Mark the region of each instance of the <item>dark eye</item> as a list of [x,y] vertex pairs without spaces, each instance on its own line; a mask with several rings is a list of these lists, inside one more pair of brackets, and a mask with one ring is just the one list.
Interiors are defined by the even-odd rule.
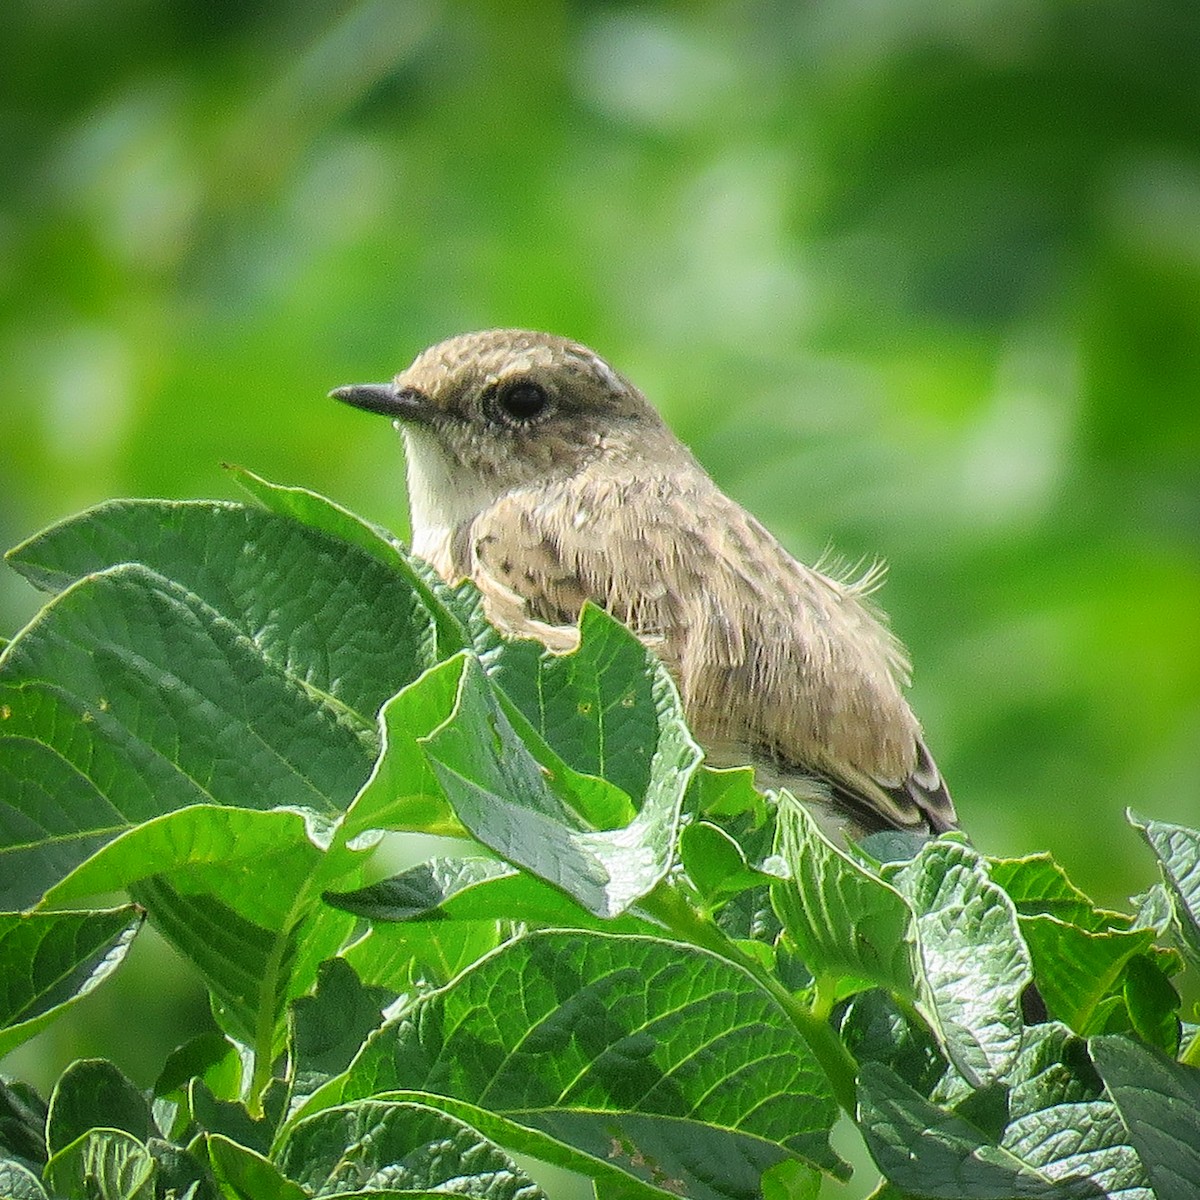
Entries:
[[496,394],[494,403],[501,417],[509,420],[522,422],[531,420],[539,416],[548,405],[549,398],[544,388],[537,383],[527,380],[521,380],[502,386]]

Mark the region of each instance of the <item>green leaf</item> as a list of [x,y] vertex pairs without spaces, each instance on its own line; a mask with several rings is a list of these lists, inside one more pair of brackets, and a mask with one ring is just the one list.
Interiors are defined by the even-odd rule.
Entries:
[[0,913],[0,977],[5,982],[0,992],[0,1057],[58,1017],[64,1008],[96,988],[120,964],[142,923],[142,913],[132,905],[114,909],[79,912],[27,913]]
[[998,1140],[962,1117],[925,1099],[882,1063],[863,1063],[859,1079],[859,1123],[875,1162],[891,1183],[904,1191],[941,1200],[1100,1200],[1154,1200],[1116,1112],[1104,1101],[1063,1102],[1015,1117]]
[[787,1161],[778,1164],[764,1173],[761,1182],[762,1200],[817,1200],[821,1189],[821,1175],[800,1162]]
[[219,1200],[218,1192],[205,1163],[189,1150],[152,1137],[146,1145],[155,1162],[155,1200]]
[[306,992],[313,984],[319,964],[339,951],[352,929],[352,919],[314,901],[298,910],[293,922],[275,930],[247,919],[211,893],[188,893],[176,888],[168,876],[145,878],[132,888],[135,898],[146,907],[157,930],[200,970],[217,1004],[216,1012],[224,1030],[238,1041],[271,1058],[283,1050],[286,1038],[286,1008],[289,1000]]
[[18,1162],[0,1160],[0,1195],[7,1200],[48,1200],[48,1196],[37,1176]]
[[923,1095],[928,1096],[945,1073],[947,1063],[927,1025],[915,1016],[910,1019],[890,995],[881,989],[873,989],[854,996],[847,1005],[840,1027],[840,1034],[847,1048],[857,1062],[879,1062],[889,1066]]
[[296,521],[358,547],[390,567],[409,560],[402,545],[387,530],[368,521],[339,504],[309,489],[297,486],[276,484],[239,465],[226,463],[222,464],[236,483],[262,507],[273,513]]
[[455,589],[450,603],[465,611],[474,646],[486,673],[498,690],[510,722],[550,777],[558,780],[561,794],[589,827],[613,830],[629,824],[647,796],[661,786],[663,769],[677,762],[681,744],[690,741],[673,681],[652,653],[628,630],[607,613],[589,603],[580,611],[578,647],[568,654],[551,652],[536,641],[503,637],[485,621],[481,598],[469,583]]
[[434,858],[395,876],[349,893],[325,893],[326,902],[374,922],[403,922],[436,920],[475,921],[500,919],[567,928],[585,928],[611,932],[658,933],[658,927],[629,913],[613,919],[601,919],[590,913],[554,887],[500,860],[475,858]]
[[498,1200],[536,1200],[545,1194],[497,1147],[470,1126],[441,1111],[410,1102],[366,1100],[323,1110],[292,1127],[279,1155],[281,1169],[313,1195],[380,1189],[448,1193]]
[[[26,907],[36,902],[47,886],[64,875],[127,824],[124,818],[110,806],[102,791],[57,750],[41,743],[36,737],[51,735],[35,723],[20,736],[7,724],[14,711],[11,692],[0,683],[0,758],[0,908]],[[56,705],[45,707],[50,727],[54,726]],[[112,759],[106,746],[95,745],[96,754],[105,759]],[[91,733],[81,719],[75,736]],[[4,660],[0,656],[0,681],[5,677]]]
[[1193,1200],[1200,1177],[1200,1070],[1172,1061],[1159,1051],[1121,1036],[1107,1035],[1090,1039],[1090,1053],[1124,1122],[1153,1186],[1156,1200]]
[[1109,930],[1093,933],[1047,915],[1020,918],[1021,932],[1029,949],[1037,985],[1051,1016],[1066,1023],[1078,1033],[1085,1036],[1103,1029],[1116,1010],[1124,1008],[1123,983],[1125,970],[1131,959],[1147,951],[1153,944],[1155,936],[1152,930]]
[[1092,1102],[1103,1098],[1103,1085],[1087,1054],[1086,1042],[1061,1023],[1047,1022],[1027,1029],[1021,1053],[1009,1079],[1009,1115],[1013,1118],[1030,1116],[1058,1104]]
[[475,857],[471,858],[436,858],[417,865],[400,874],[348,893],[324,893],[326,902],[374,922],[395,922],[444,916],[443,908],[450,898],[466,889],[495,880],[519,877],[520,871],[508,864],[497,860]]
[[[272,666],[242,633],[178,585],[137,566],[124,566],[84,579],[50,603],[0,659],[0,697],[10,714],[0,744],[0,773],[39,770],[57,755],[53,773],[65,787],[57,808],[42,808],[44,797],[15,779],[12,794],[23,807],[12,818],[20,836],[6,835],[0,863],[6,894],[28,903],[101,844],[128,828],[177,809],[206,803],[258,809],[287,806],[336,819],[371,768],[374,744],[338,705],[314,699],[305,683]],[[29,741],[45,743],[32,753]]]
[[364,986],[349,963],[343,958],[332,958],[321,965],[314,994],[300,997],[292,1003],[292,1048],[293,1092],[296,1097],[307,1096],[329,1077],[345,1069],[361,1047],[368,1034],[381,1025],[383,1009],[392,998],[385,989]]
[[220,1033],[212,1031],[197,1035],[168,1055],[153,1089],[156,1097],[181,1095],[193,1079],[201,1079],[218,1098],[229,1100],[236,1098],[241,1091],[242,1061],[236,1046]]
[[[108,843],[46,893],[47,904],[64,904],[104,892],[125,892],[142,879],[164,874],[194,892],[211,892],[219,887],[228,905],[246,917],[256,916],[268,923],[277,923],[290,906],[276,894],[266,894],[250,867],[257,864],[280,883],[278,891],[287,899],[317,867],[321,854],[310,838],[304,818],[295,812],[263,812],[225,808],[212,804],[200,804],[141,823]],[[231,892],[224,887],[226,870],[245,881]]]
[[628,828],[608,832],[583,829],[574,809],[550,788],[542,767],[517,735],[475,658],[464,658],[455,717],[423,741],[432,766],[458,817],[477,839],[508,860],[562,889],[590,912],[603,917],[616,916],[651,890],[665,875],[670,866],[683,798],[701,754],[675,712],[667,715],[652,767],[651,782],[642,808]]
[[242,1043],[258,1047],[270,1022],[273,1050],[282,1049],[286,1002],[311,989],[320,962],[336,954],[353,928],[352,919],[323,907],[318,898],[322,886],[336,878],[353,879],[362,855],[343,850],[325,854],[313,843],[311,822],[290,811],[256,812],[202,804],[146,822],[114,840],[49,891],[47,900],[58,903],[99,892],[126,889],[147,909],[152,923],[204,975],[205,981],[224,1008],[228,1031]]
[[122,1130],[144,1143],[154,1129],[149,1103],[141,1092],[111,1063],[105,1060],[87,1059],[73,1062],[58,1080],[50,1100],[47,1122],[46,1142],[51,1154],[61,1151],[90,1130],[100,1128]]
[[1130,918],[1123,914],[1097,908],[1091,900],[1071,882],[1063,868],[1046,853],[1014,859],[989,860],[988,869],[991,879],[1007,893],[1021,916],[1048,915],[1091,932],[1114,928],[1124,929],[1130,926]]
[[504,857],[557,884],[595,912],[608,909],[607,886],[610,880],[602,862],[582,844],[583,830],[577,817],[549,787],[539,765],[509,723],[476,658],[463,656],[455,660],[459,666],[458,694],[452,718],[424,740],[425,750],[442,787],[460,820],[475,837]]
[[977,1087],[1005,1076],[1020,1048],[1023,1028],[1021,996],[1031,977],[1029,956],[1017,926],[1016,912],[1007,894],[990,879],[982,857],[958,842],[937,840],[926,845],[912,862],[894,873],[892,880],[916,912],[922,988],[918,1004],[937,1034],[946,1055],[964,1077]]
[[395,994],[432,990],[443,985],[498,946],[504,938],[498,919],[480,920],[426,921],[375,926],[361,939],[345,950],[344,955],[365,984],[384,987]]
[[578,772],[604,778],[635,799],[643,797],[650,785],[664,707],[663,687],[670,688],[664,668],[632,633],[603,610],[585,603],[579,618],[580,643],[571,654],[550,654],[540,644],[504,639],[488,626],[476,623],[476,648],[491,680],[516,704],[551,747]]
[[72,1197],[86,1197],[90,1200],[154,1200],[154,1161],[146,1146],[127,1132],[113,1129],[93,1129],[54,1155],[47,1164],[45,1178],[56,1194]]
[[727,818],[747,814],[759,825],[767,818],[768,800],[754,785],[754,770],[748,767],[730,768],[714,768],[704,763],[692,778],[693,802],[690,806],[697,813],[712,818]]
[[25,1083],[0,1077],[0,1158],[16,1159],[30,1166],[39,1166],[46,1160],[45,1126],[48,1109],[46,1104],[34,1089]]
[[1013,1120],[1007,1129],[1001,1148],[1054,1183],[1053,1197],[1092,1196],[1118,1197],[1122,1200],[1155,1200],[1142,1167],[1130,1145],[1128,1133],[1112,1105],[1105,1101],[1095,1101],[1064,1105]]
[[[47,892],[46,902],[60,905],[105,892],[125,890],[150,877],[168,877],[177,888],[194,894],[219,893],[225,906],[272,929],[292,918],[295,896],[310,885],[311,880],[340,865],[346,869],[357,860],[351,855],[332,865],[312,839],[310,825],[302,814],[286,811],[259,812],[206,805],[197,805],[147,821],[117,837]],[[272,879],[271,889],[261,887],[264,875]]]
[[913,1000],[919,992],[916,921],[910,905],[898,891],[831,843],[802,804],[785,793],[780,793],[779,852],[793,877],[774,884],[771,899],[803,962],[825,988],[846,977],[877,984]]
[[247,1147],[219,1134],[209,1134],[205,1141],[210,1166],[225,1200],[308,1200],[308,1193],[285,1176],[274,1163]]
[[949,1108],[981,1129],[988,1129],[991,1140],[999,1143],[1009,1123],[1020,1118],[1034,1118],[1038,1113],[1065,1104],[1086,1104],[1105,1099],[1103,1083],[1088,1057],[1085,1041],[1059,1022],[1047,1022],[1027,1028],[1021,1051],[1003,1088],[974,1089],[954,1071],[948,1071],[933,1089],[931,1096],[933,1103]]
[[457,605],[453,604],[453,592],[387,530],[366,520],[327,498],[306,488],[274,484],[241,467],[229,466],[236,482],[266,509],[355,546],[401,576],[430,614],[436,631],[437,644],[431,658],[445,658],[471,645],[471,638]]
[[680,857],[690,879],[705,902],[714,905],[742,891],[771,884],[773,878],[749,866],[742,848],[727,832],[708,822],[700,821],[687,826],[680,837]]
[[376,712],[386,699],[432,664],[443,651],[435,618],[413,572],[290,519],[242,506],[144,501],[112,503],[56,526],[9,554],[13,564],[41,586],[63,589],[0,657],[0,709],[6,716],[0,741],[0,793],[5,797],[0,839],[0,894],[14,907],[29,903],[106,841],[131,826],[183,807],[209,803],[260,810],[283,805],[335,820],[373,767],[377,747]]
[[1145,1042],[1164,1050],[1174,1058],[1180,1046],[1181,1027],[1178,1014],[1181,998],[1159,965],[1150,956],[1138,955],[1129,961],[1123,977],[1123,998],[1133,1031]]
[[1159,882],[1150,886],[1145,892],[1131,898],[1135,911],[1132,926],[1140,928],[1152,928],[1159,939],[1165,937],[1172,928],[1174,921],[1174,907],[1172,897],[1163,883]]
[[1142,819],[1129,810],[1127,814],[1130,823],[1142,833],[1157,858],[1165,886],[1172,898],[1176,925],[1182,943],[1194,964],[1200,966],[1200,832],[1183,826]]
[[463,836],[464,830],[445,797],[418,739],[428,736],[451,717],[457,701],[463,660],[461,655],[431,668],[389,700],[379,715],[382,749],[370,776],[344,816],[343,835],[350,840],[374,829],[417,831],[436,835]]
[[196,1079],[190,1083],[187,1106],[196,1125],[205,1133],[229,1138],[239,1145],[263,1154],[268,1153],[289,1098],[287,1083],[277,1078],[272,1080],[263,1095],[263,1110],[261,1115],[252,1116],[245,1104],[239,1101],[226,1101],[216,1097],[202,1080]]
[[[839,1169],[827,1140],[837,1110],[823,1072],[792,1022],[743,970],[698,948],[647,938],[546,931],[510,943],[477,964],[442,991],[422,999],[369,1041],[348,1072],[337,1098],[346,1102],[399,1089],[432,1092],[490,1109],[500,1117],[549,1135],[602,1163],[615,1162],[632,1177],[654,1184],[656,1171],[696,1199],[750,1195],[763,1169],[797,1154],[827,1169]],[[503,1133],[484,1127],[487,1135],[507,1145]]]
[[332,533],[255,507],[212,501],[127,500],[110,502],[58,523],[9,552],[8,561],[36,585],[53,591],[121,564],[138,564],[187,593],[199,611],[226,619],[251,643],[261,662],[303,686],[314,703],[326,705],[369,733],[375,714],[389,696],[446,653],[437,649],[435,626],[425,592],[399,556],[379,555],[348,538],[346,524]]

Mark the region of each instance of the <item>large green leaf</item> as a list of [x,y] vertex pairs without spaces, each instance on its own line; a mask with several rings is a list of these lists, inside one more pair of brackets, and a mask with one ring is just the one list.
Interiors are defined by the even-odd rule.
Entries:
[[1129,928],[1130,918],[1123,914],[1097,908],[1088,896],[1071,882],[1064,869],[1047,854],[1041,853],[1014,859],[989,860],[987,867],[991,879],[1003,889],[1022,916],[1045,914],[1092,932],[1110,928]]
[[276,1164],[244,1145],[220,1134],[210,1134],[203,1140],[213,1174],[219,1184],[224,1200],[308,1200],[308,1193],[300,1186],[286,1177]]
[[152,922],[201,972],[221,1007],[229,1032],[246,1044],[257,1045],[271,1028],[273,1047],[282,1046],[286,1002],[311,988],[320,962],[337,953],[352,928],[353,920],[320,904],[320,893],[328,883],[355,881],[359,854],[322,852],[312,841],[310,824],[300,814],[286,811],[259,812],[206,805],[187,808],[139,825],[114,840],[51,889],[46,899],[58,903],[101,892],[127,889],[148,911]]
[[588,603],[579,617],[580,646],[568,655],[545,653],[538,644],[501,638],[476,609],[472,623],[475,645],[488,673],[562,758],[579,771],[607,779],[638,800],[648,789],[664,703],[660,694],[666,677],[663,667],[637,638],[600,609]]
[[399,575],[431,615],[437,636],[437,657],[446,657],[471,644],[472,638],[465,621],[466,614],[453,602],[453,593],[422,560],[414,557],[389,531],[368,521],[324,496],[305,488],[275,484],[241,467],[229,466],[236,482],[260,504],[269,511],[356,546]]
[[79,912],[27,913],[0,913],[0,1037],[0,1057],[42,1028],[69,1004],[83,996],[101,983],[122,961],[143,920],[139,911],[131,905],[115,909]]
[[297,905],[290,919],[273,928],[244,917],[211,892],[187,892],[176,887],[169,876],[152,876],[131,887],[131,894],[150,911],[153,924],[202,973],[213,998],[215,1012],[224,1030],[239,1041],[272,1059],[285,1047],[287,1003],[313,986],[320,963],[336,954],[353,930],[353,918],[320,904],[314,896]]
[[1052,1095],[1045,1106],[1016,1113],[997,1137],[959,1114],[924,1098],[883,1063],[869,1062],[861,1066],[859,1123],[876,1164],[888,1179],[908,1194],[951,1200],[1155,1200],[1114,1106],[1101,1099],[1064,1099]]
[[285,517],[237,505],[141,501],[111,503],[56,526],[11,552],[10,561],[41,586],[62,590],[0,658],[0,703],[6,715],[0,747],[0,895],[24,905],[120,831],[175,809],[203,803],[258,810],[287,805],[331,821],[340,816],[371,769],[377,746],[376,711],[389,696],[439,658],[439,631],[423,594],[409,575],[358,547]]
[[1157,1050],[1124,1037],[1111,1035],[1093,1038],[1089,1043],[1091,1055],[1125,1124],[1152,1183],[1156,1200],[1193,1200],[1200,1177],[1200,1070],[1171,1060]]
[[[321,888],[336,881],[353,881],[363,855],[340,848],[333,854],[315,844],[313,822],[302,814],[284,810],[260,812],[199,804],[140,824],[112,841],[47,892],[47,903],[60,904],[103,892],[127,889],[149,877],[169,878],[174,888],[192,895],[217,894],[223,905],[269,929],[280,929],[297,918],[297,904],[313,904]],[[264,875],[273,881],[270,890],[261,886]]]
[[253,506],[207,501],[113,501],[59,523],[10,551],[7,561],[38,586],[57,592],[85,576],[122,564],[138,564],[172,582],[231,623],[251,642],[262,659],[309,689],[314,700],[340,707],[369,727],[384,700],[439,657],[430,606],[412,576],[402,572],[404,560],[394,553],[388,562],[346,539],[346,527],[329,532]]
[[319,970],[314,993],[297,998],[292,1004],[290,1045],[292,1080],[291,1104],[296,1104],[332,1076],[345,1069],[358,1051],[367,1035],[382,1023],[382,1011],[393,997],[385,989],[363,985],[352,967],[343,956],[324,961]]
[[500,1149],[467,1124],[439,1110],[404,1101],[364,1100],[323,1110],[291,1127],[278,1161],[284,1173],[315,1195],[368,1191],[441,1192],[492,1200],[544,1200],[544,1193]]
[[465,969],[493,950],[509,936],[506,924],[497,918],[475,920],[423,921],[376,925],[364,936],[344,951],[344,956],[365,984],[385,988],[394,994],[415,994],[443,986]]
[[561,928],[583,928],[611,932],[658,933],[658,926],[629,912],[614,918],[599,918],[580,906],[567,895],[538,878],[496,859],[470,858],[431,859],[400,874],[350,893],[326,893],[326,901],[373,922],[508,920]]
[[113,1064],[105,1060],[86,1059],[73,1062],[58,1080],[50,1101],[46,1129],[46,1144],[52,1155],[64,1149],[93,1129],[120,1129],[145,1143],[155,1127],[147,1099]]
[[138,1139],[121,1130],[93,1129],[54,1155],[46,1165],[45,1176],[57,1196],[85,1197],[89,1200],[154,1200],[154,1160],[146,1146]]
[[829,841],[805,807],[785,793],[781,795],[778,827],[779,851],[792,876],[772,886],[773,904],[806,966],[827,990],[844,978],[877,984],[914,1001],[919,993],[916,920],[907,900],[894,888]]
[[[832,1170],[838,1167],[827,1140],[837,1110],[824,1074],[788,1017],[745,971],[702,950],[649,938],[547,931],[504,946],[440,992],[421,1000],[367,1043],[332,1099],[346,1102],[396,1090],[423,1090],[470,1103],[520,1125],[539,1131],[649,1183],[668,1177],[696,1200],[753,1196],[762,1170],[793,1153]],[[505,1143],[504,1134],[485,1128],[490,1137]]]
[[[5,803],[33,804],[11,814],[2,854],[4,893],[21,904],[35,899],[70,866],[125,829],[173,810],[204,803],[256,809],[290,806],[336,819],[372,767],[372,743],[338,705],[314,697],[305,682],[270,664],[235,626],[176,584],[135,565],[113,568],[72,586],[52,602],[0,659],[0,696],[9,714],[0,748],[4,772],[37,771],[51,758],[70,784],[55,796],[18,784]],[[31,739],[44,745],[35,756],[27,751]]]
[[1020,918],[1021,932],[1029,948],[1039,989],[1051,1016],[1063,1021],[1078,1033],[1086,1035],[1103,1030],[1115,1011],[1125,1006],[1123,980],[1130,961],[1150,948],[1156,939],[1153,930],[1131,930],[1109,929],[1094,933],[1047,914]]
[[912,862],[890,876],[916,913],[922,984],[920,1006],[936,1032],[946,1055],[963,1076],[978,1087],[1005,1075],[1020,1049],[1023,1026],[1021,996],[1031,977],[1029,955],[1018,929],[1015,908],[1003,890],[990,880],[983,859],[966,845],[939,840],[926,845]]
[[1200,831],[1179,825],[1142,819],[1129,812],[1129,820],[1143,835],[1157,858],[1164,883],[1172,900],[1176,925],[1182,942],[1194,963],[1200,965]]
[[416,830],[424,833],[461,836],[465,832],[446,799],[419,741],[451,718],[458,696],[462,667],[461,657],[456,657],[432,667],[388,701],[381,712],[382,749],[370,776],[344,816],[342,836],[353,839],[371,830]]
[[672,688],[660,693],[662,731],[652,759],[650,779],[642,808],[627,827],[611,831],[587,829],[578,815],[586,804],[572,804],[570,779],[548,780],[544,767],[517,734],[475,657],[461,659],[461,676],[454,718],[422,741],[440,783],[461,821],[479,840],[511,862],[558,886],[590,912],[606,917],[618,915],[651,890],[664,877],[671,864],[682,805],[691,775],[701,755],[682,721],[678,699]]

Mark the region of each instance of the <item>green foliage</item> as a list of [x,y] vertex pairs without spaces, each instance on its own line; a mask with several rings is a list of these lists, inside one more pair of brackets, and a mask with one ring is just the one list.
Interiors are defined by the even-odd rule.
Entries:
[[[9,903],[34,907],[0,915],[1,1047],[21,1042],[114,970],[146,915],[206,983],[217,1029],[179,1047],[147,1094],[105,1059],[74,1062],[45,1104],[24,1084],[0,1085],[0,1181],[16,1197],[166,1198],[467,1195],[528,1200],[544,1194],[512,1153],[591,1177],[603,1194],[719,1200],[815,1195],[819,1176],[848,1173],[828,1141],[840,1107],[853,1118],[893,1194],[969,1200],[1057,1196],[1168,1200],[1197,1169],[1200,1086],[1195,1029],[1182,1038],[1172,977],[1195,948],[1199,833],[1138,819],[1163,875],[1149,923],[1096,908],[1048,857],[988,861],[956,835],[919,846],[882,838],[853,853],[832,845],[791,796],[759,796],[744,773],[703,767],[669,677],[632,635],[595,608],[582,615],[580,649],[566,657],[495,635],[469,588],[446,589],[386,535],[317,496],[245,478],[260,505],[115,502],[58,525],[14,550],[9,561],[53,596],[0,658],[3,859]],[[363,884],[378,834],[398,830],[458,835],[464,851]],[[1026,1025],[1021,1000],[1033,980],[1052,1019]],[[125,891],[134,906],[79,909],[88,898]]]
[[119,965],[143,918],[132,905],[116,909],[76,912],[0,913],[0,961],[20,962],[26,966],[18,975],[6,976],[0,1003],[0,1056],[45,1026],[59,1010],[85,995]]
[[[916,663],[914,706],[975,837],[1005,854],[1048,845],[1083,888],[1112,906],[1138,885],[1140,847],[1121,831],[1123,804],[1189,824],[1199,770],[1200,451],[1200,143],[1194,103],[1200,56],[1195,5],[1174,0],[871,5],[724,0],[702,4],[577,0],[515,6],[502,0],[342,0],[316,5],[159,4],[148,21],[144,0],[10,0],[0,54],[0,347],[0,545],[107,496],[211,496],[218,463],[232,458],[314,486],[395,527],[405,521],[398,449],[378,423],[325,400],[329,387],[388,376],[432,340],[471,328],[518,324],[581,337],[641,385],[716,478],[801,556],[884,557],[893,564],[883,601]],[[33,614],[36,598],[20,579],[0,576],[0,627],[7,636]]]

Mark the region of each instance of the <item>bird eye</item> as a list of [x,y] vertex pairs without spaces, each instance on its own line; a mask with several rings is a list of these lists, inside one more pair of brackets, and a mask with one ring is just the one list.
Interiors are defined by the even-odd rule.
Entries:
[[527,380],[520,380],[503,387],[496,394],[494,403],[501,417],[511,421],[522,422],[532,420],[541,414],[547,406],[549,398],[544,388],[537,383]]

